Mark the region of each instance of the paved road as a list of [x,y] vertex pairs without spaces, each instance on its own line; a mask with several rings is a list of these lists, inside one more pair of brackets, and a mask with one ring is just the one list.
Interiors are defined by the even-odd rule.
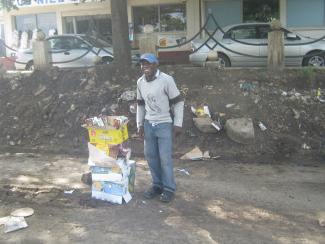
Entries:
[[[177,197],[171,204],[162,204],[158,200],[144,201],[141,196],[149,181],[148,168],[143,160],[138,159],[135,196],[127,205],[114,205],[104,202],[95,201],[90,198],[90,189],[80,181],[81,174],[88,170],[86,158],[70,158],[66,156],[57,156],[26,154],[19,154],[14,156],[0,155],[1,176],[0,183],[0,217],[7,216],[13,210],[23,207],[31,207],[36,211],[33,216],[26,218],[28,228],[5,234],[0,227],[0,243],[153,243],[305,243],[325,243],[325,227],[321,227],[318,222],[325,214],[325,165],[299,166],[288,163],[287,165],[269,165],[243,164],[226,161],[200,161],[176,162],[175,171],[178,186]],[[65,194],[64,190],[75,189],[72,194]],[[187,170],[189,175],[185,174],[181,169]]]

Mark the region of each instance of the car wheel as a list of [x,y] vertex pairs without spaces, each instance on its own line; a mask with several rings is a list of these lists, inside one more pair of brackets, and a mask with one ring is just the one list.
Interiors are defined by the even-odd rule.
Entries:
[[218,53],[218,58],[220,62],[220,65],[223,67],[230,67],[231,65],[229,58],[225,55],[221,53]]
[[320,67],[324,67],[325,65],[325,55],[319,53],[322,51],[318,51],[320,52],[313,52],[307,55],[309,57],[304,58],[303,62],[303,66],[309,66]]
[[34,66],[33,61],[29,61],[27,64],[25,69],[31,71],[35,70],[34,69]]

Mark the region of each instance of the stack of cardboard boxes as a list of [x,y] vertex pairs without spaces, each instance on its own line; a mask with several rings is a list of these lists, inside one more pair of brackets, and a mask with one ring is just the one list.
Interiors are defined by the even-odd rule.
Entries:
[[128,139],[127,118],[123,116],[102,116],[88,119],[83,127],[87,128],[89,136],[89,141],[88,145],[89,153],[88,165],[91,167],[92,177],[92,197],[98,199],[108,201],[113,203],[122,204],[123,200],[127,203],[131,200],[134,187],[136,165],[135,161],[130,160],[131,149],[126,146],[126,142]]

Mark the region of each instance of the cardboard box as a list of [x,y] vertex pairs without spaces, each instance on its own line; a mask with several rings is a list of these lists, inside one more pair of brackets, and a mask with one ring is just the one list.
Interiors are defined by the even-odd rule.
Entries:
[[132,196],[127,192],[124,196],[120,196],[109,194],[103,192],[97,191],[92,191],[92,198],[100,200],[106,201],[117,204],[122,204],[124,199],[125,203],[128,203],[132,198]]
[[132,199],[132,195],[130,194],[134,192],[135,177],[136,167],[136,162],[132,160],[130,161],[118,159],[116,162],[115,168],[109,167],[93,166],[91,167],[92,175],[92,198],[98,199],[115,203],[122,204],[123,198],[126,203]]
[[96,181],[92,182],[92,193],[93,191],[95,192],[97,191],[112,195],[119,196],[124,196],[128,191],[128,182],[122,182],[122,181],[118,183],[117,182],[103,181]]
[[117,145],[122,143],[127,140],[128,140],[128,131],[127,124],[123,124],[119,129],[108,129],[110,130],[105,129],[91,128],[93,127],[88,128],[89,139],[90,141],[89,142],[99,148],[104,147],[106,147],[106,145]]
[[89,153],[88,164],[90,166],[92,166],[113,167],[116,163],[117,161],[121,160],[125,160],[127,161],[130,157],[131,153],[131,149],[130,148],[126,148],[121,145],[117,145],[113,147],[117,147],[118,151],[118,153],[110,154],[106,149],[106,151],[97,147],[90,143],[88,143],[88,149]]
[[122,171],[120,167],[117,165],[116,165],[112,167],[107,167],[93,166],[91,167],[92,177],[92,181],[108,181],[117,182],[122,181],[123,177]]

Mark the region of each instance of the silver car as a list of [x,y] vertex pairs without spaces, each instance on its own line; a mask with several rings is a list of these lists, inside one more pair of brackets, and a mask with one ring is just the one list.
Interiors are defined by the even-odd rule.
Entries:
[[[224,33],[219,29],[213,37],[216,41],[210,39],[204,46],[205,40],[200,39],[192,41],[192,50],[195,50],[202,46],[199,50],[190,54],[189,58],[191,63],[195,65],[204,65],[207,60],[209,51],[211,51],[206,45],[210,46],[213,50],[218,52],[219,59],[222,66],[226,67],[235,66],[253,66],[255,67],[267,65],[267,43],[268,33],[270,30],[270,25],[267,23],[245,23],[241,24],[233,25],[223,28]],[[284,47],[285,63],[286,66],[306,66],[310,65],[315,66],[325,66],[325,41],[322,40],[312,43],[313,39],[293,33],[286,29],[282,28],[284,36],[285,49]],[[243,42],[255,44],[264,44],[258,46],[245,44],[234,41],[233,39]],[[287,44],[299,44],[297,45],[285,45]],[[302,45],[309,42],[311,44]]]
[[[56,66],[62,68],[84,67],[93,66],[99,63],[108,63],[112,62],[113,58],[113,49],[111,44],[101,39],[93,37],[80,34],[67,34],[63,35],[57,35],[46,38],[50,44],[50,51],[52,55],[53,66]],[[20,69],[33,70],[34,67],[33,62],[33,55],[31,49],[19,49],[15,54],[17,63],[15,63],[16,69]]]

